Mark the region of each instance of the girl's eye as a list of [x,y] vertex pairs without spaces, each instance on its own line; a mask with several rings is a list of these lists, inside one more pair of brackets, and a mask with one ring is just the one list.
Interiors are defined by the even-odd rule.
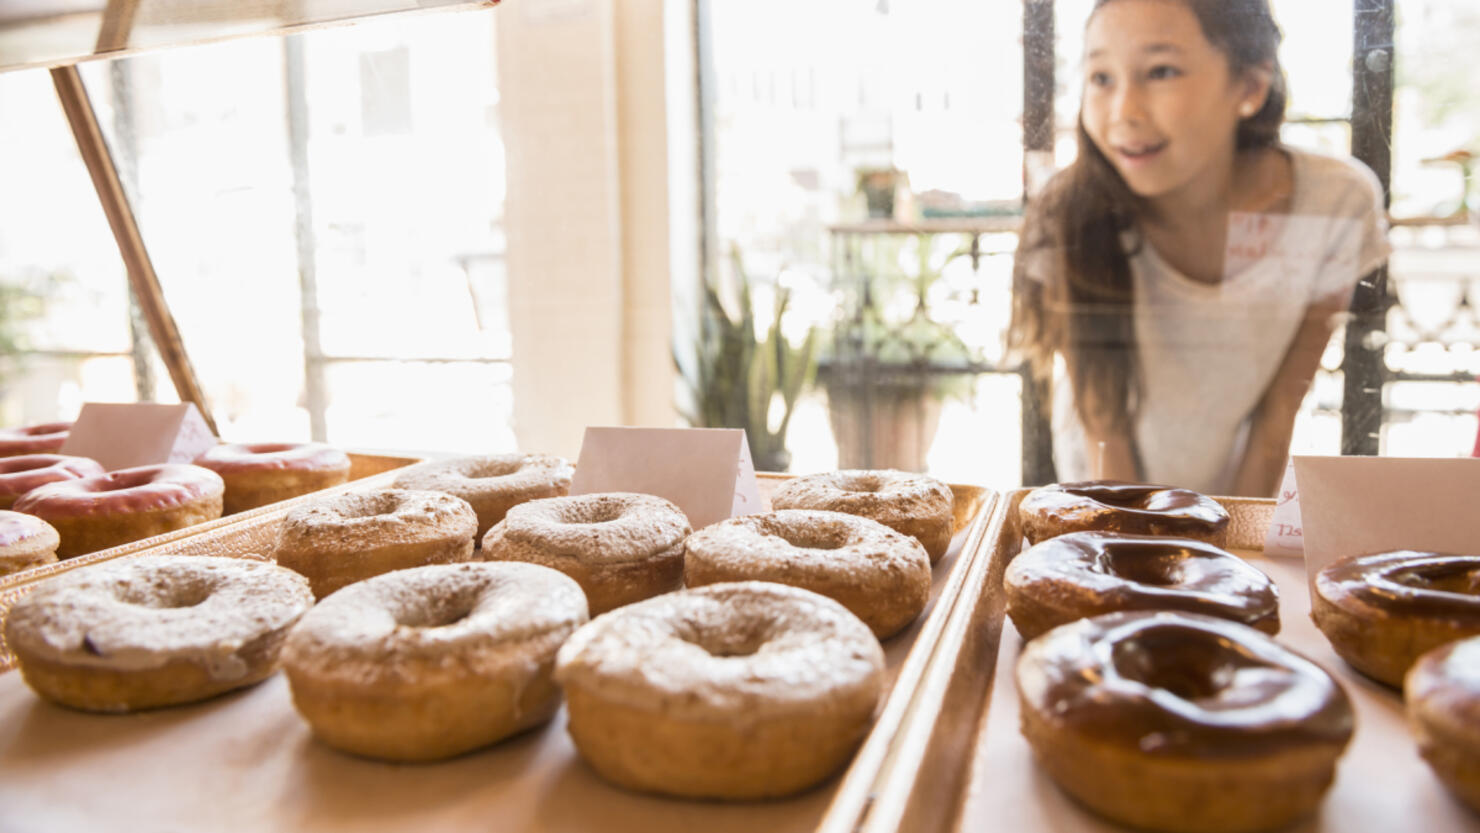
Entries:
[[1110,85],[1111,79],[1108,73],[1101,71],[1091,72],[1088,80],[1091,85],[1098,87],[1106,87]]
[[1147,75],[1148,78],[1153,80],[1175,78],[1182,74],[1180,69],[1176,67],[1168,65],[1158,65],[1151,68]]

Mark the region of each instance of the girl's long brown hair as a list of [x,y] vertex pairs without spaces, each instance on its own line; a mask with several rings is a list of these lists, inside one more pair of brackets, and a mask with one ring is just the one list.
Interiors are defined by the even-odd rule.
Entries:
[[[1054,177],[1028,207],[1014,267],[1013,310],[1008,333],[1009,350],[1029,363],[1040,381],[1051,376],[1054,354],[1062,354],[1072,376],[1077,414],[1084,425],[1098,431],[1127,429],[1138,407],[1140,390],[1133,318],[1133,284],[1123,233],[1134,232],[1138,200],[1087,134],[1081,118],[1077,126],[1078,159]],[[1263,108],[1238,124],[1236,148],[1243,151],[1276,143],[1286,104],[1285,82],[1276,55],[1281,36],[1265,0],[1180,0],[1196,15],[1206,38],[1226,56],[1235,77],[1261,64],[1272,67],[1272,84]],[[1095,0],[1094,12],[1115,0]]]

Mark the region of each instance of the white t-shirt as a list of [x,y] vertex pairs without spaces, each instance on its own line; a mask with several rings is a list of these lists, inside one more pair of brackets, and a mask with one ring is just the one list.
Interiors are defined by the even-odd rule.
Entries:
[[[1289,214],[1231,214],[1223,282],[1213,285],[1192,280],[1169,265],[1143,240],[1130,256],[1134,304],[1134,327],[1141,373],[1142,401],[1133,430],[1145,481],[1188,488],[1212,495],[1230,492],[1252,414],[1282,363],[1311,303],[1331,297],[1348,298],[1356,283],[1386,260],[1390,251],[1380,185],[1371,171],[1357,161],[1284,147],[1292,161],[1293,189]],[[1091,477],[1091,453],[1074,408],[1070,381],[1061,373],[1054,384],[1053,429],[1055,464],[1061,482]]]

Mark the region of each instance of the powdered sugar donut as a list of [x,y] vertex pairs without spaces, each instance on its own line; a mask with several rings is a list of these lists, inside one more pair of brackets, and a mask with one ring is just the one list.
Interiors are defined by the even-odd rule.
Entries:
[[31,490],[48,483],[94,476],[104,474],[104,469],[100,464],[89,458],[51,454],[30,454],[10,457],[0,457],[0,509],[10,509],[17,499]]
[[593,616],[629,603],[680,588],[684,566],[684,541],[692,530],[685,515],[676,505],[660,497],[634,493],[601,493],[536,500],[512,508],[501,522],[492,527],[482,541],[483,557],[490,561],[522,561],[552,567],[576,579],[585,593]]
[[847,470],[799,477],[781,484],[772,496],[773,509],[805,509],[837,511],[869,518],[920,541],[935,564],[949,548],[954,528],[953,496],[950,488],[940,481],[925,475],[889,470]]
[[67,706],[88,711],[123,712],[196,701],[260,681],[274,672],[285,633],[313,603],[306,581],[290,571],[259,561],[201,556],[148,556],[105,562],[52,578],[15,604],[5,623],[6,643],[16,655],[24,681],[42,697]]
[[224,510],[228,515],[320,490],[346,482],[349,477],[351,462],[343,451],[321,443],[251,443],[218,445],[208,450],[195,460],[195,464],[212,470],[221,476],[225,484]]
[[61,536],[58,557],[67,558],[131,542],[221,517],[224,483],[214,472],[192,465],[168,464],[136,467],[83,478],[53,482],[34,489],[15,501],[14,510],[36,515],[54,525]]
[[314,608],[289,637],[283,660],[296,708],[323,742],[347,752],[390,760],[419,761],[455,756],[544,723],[554,714],[561,697],[551,678],[556,650],[587,618],[585,599],[577,583],[559,572],[535,565],[515,563],[474,563],[421,567],[378,576],[343,589]]
[[864,621],[881,640],[896,633],[916,618],[928,603],[931,581],[930,561],[920,542],[869,519],[837,512],[802,510],[783,510],[739,517],[715,523],[691,535],[685,545],[685,584],[690,587],[744,580],[770,581],[804,588],[836,600]]
[[580,753],[600,775],[626,788],[681,796],[744,799],[789,795],[814,785],[844,764],[869,728],[885,681],[881,646],[865,624],[835,601],[806,590],[765,582],[717,584],[660,596],[601,615],[575,633],[559,651],[555,675],[567,695],[570,734]]
[[394,570],[427,565],[468,561],[472,555],[476,517],[465,501],[444,493],[395,489],[380,489],[327,497],[291,511],[282,522],[273,554],[276,562],[307,577],[316,597],[322,598],[347,585]]
[[43,520],[31,515],[0,509],[0,576],[43,564],[55,562],[59,536],[55,528]]
[[568,495],[574,467],[564,458],[543,454],[503,454],[434,461],[412,467],[397,477],[394,487],[445,492],[466,500],[478,515],[477,539],[481,540],[489,528],[503,519],[510,508],[527,501]]

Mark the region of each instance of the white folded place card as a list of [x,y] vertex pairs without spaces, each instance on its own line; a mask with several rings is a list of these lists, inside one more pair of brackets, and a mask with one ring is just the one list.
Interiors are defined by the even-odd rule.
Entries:
[[1402,549],[1457,553],[1480,553],[1480,459],[1466,458],[1305,457],[1295,457],[1307,574],[1312,577],[1330,562],[1345,556]]
[[59,453],[93,458],[109,471],[143,465],[167,463],[188,463],[219,442],[193,403],[168,404],[146,403],[85,403]]
[[695,530],[730,517],[762,511],[755,475],[743,429],[673,429],[613,427],[587,427],[570,491],[571,495],[618,491],[652,494],[665,498],[680,506]]
[[1282,481],[1276,496],[1276,504],[1265,540],[1264,554],[1273,556],[1298,557],[1303,554],[1304,547],[1299,494],[1297,488],[1293,456],[1288,461]]

